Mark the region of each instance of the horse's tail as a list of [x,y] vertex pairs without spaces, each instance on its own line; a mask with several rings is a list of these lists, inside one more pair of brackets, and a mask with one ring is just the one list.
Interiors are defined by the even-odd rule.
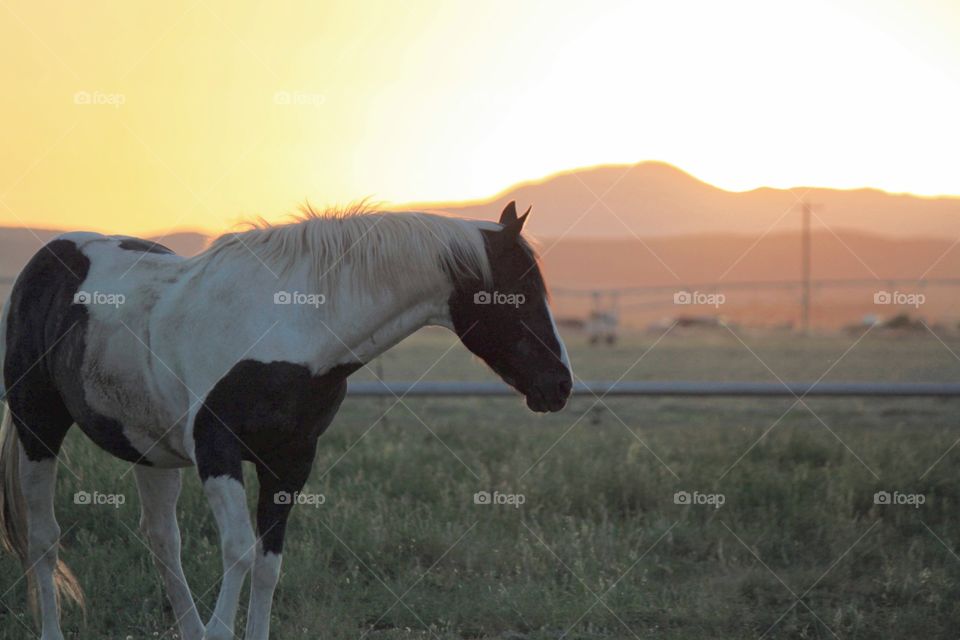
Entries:
[[[6,550],[17,555],[27,576],[27,586],[31,608],[36,611],[37,589],[29,561],[26,507],[22,493],[19,472],[20,444],[18,435],[5,399],[2,377],[0,375],[0,410],[2,417],[0,424],[0,546]],[[82,588],[72,571],[62,560],[58,560],[54,576],[59,604],[63,597],[85,609],[85,600]],[[0,369],[3,361],[4,322],[0,319]]]
[[[5,550],[17,554],[25,570],[29,567],[26,511],[19,480],[19,439],[13,424],[11,414],[4,401],[0,407],[3,412],[2,423],[0,423],[0,543]],[[34,589],[32,577],[28,571],[28,581],[32,602]]]

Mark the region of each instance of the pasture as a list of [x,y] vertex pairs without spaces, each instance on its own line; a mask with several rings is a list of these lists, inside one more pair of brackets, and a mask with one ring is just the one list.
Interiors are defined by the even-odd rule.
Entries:
[[[579,396],[562,413],[542,416],[528,412],[520,399],[349,399],[322,440],[313,474],[290,524],[273,617],[275,638],[500,638],[506,640],[576,638],[954,638],[960,615],[960,450],[959,400],[925,399],[792,399],[596,398]],[[954,381],[960,373],[960,338],[946,334],[885,335],[800,337],[773,333],[685,333],[677,329],[665,337],[642,333],[611,348],[591,348],[574,335],[567,338],[576,375],[587,379],[670,380],[813,381],[829,370],[825,380]],[[88,613],[66,608],[63,625],[68,638],[176,638],[175,624],[137,527],[139,506],[129,465],[96,450],[75,428],[67,439],[56,505],[65,545],[62,554],[87,590]],[[188,469],[179,508],[185,570],[205,620],[213,607],[222,566],[214,523],[193,469]],[[483,380],[492,377],[446,332],[422,331],[376,362],[388,379]],[[34,638],[19,566],[11,556],[0,558],[0,639]],[[875,492],[888,491],[891,504],[875,504]],[[75,502],[77,491],[92,495],[88,505]],[[477,504],[476,493],[489,492],[491,503]],[[363,369],[354,379],[372,379]]]

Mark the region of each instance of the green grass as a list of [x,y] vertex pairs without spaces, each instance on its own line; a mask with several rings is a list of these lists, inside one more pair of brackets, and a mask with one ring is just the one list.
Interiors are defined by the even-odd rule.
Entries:
[[[378,420],[394,401],[349,399],[322,444],[307,491],[325,494],[324,505],[296,509],[288,532],[284,570],[274,606],[274,638],[501,638],[505,639],[576,638],[954,638],[960,615],[960,454],[957,400],[807,399],[809,410],[788,399],[608,399],[578,398],[560,415],[539,416],[528,413],[519,399],[407,400]],[[85,586],[90,603],[85,622],[78,610],[66,609],[63,630],[73,638],[175,638],[171,615],[147,551],[137,539],[138,501],[128,466],[98,451],[77,432],[67,440],[70,471],[61,469],[57,508],[67,547],[63,554]],[[811,380],[835,364],[826,380],[957,380],[960,339],[944,336],[947,347],[930,334],[899,338],[869,334],[837,364],[856,336],[826,336],[808,339],[772,334],[738,333],[766,366],[731,334],[683,335],[678,332],[664,339],[628,373],[626,379],[766,380]],[[216,598],[220,563],[214,525],[193,470],[188,470],[180,510],[185,569],[206,620]],[[658,339],[653,333],[630,339],[613,350],[570,343],[577,374],[585,379],[616,379]],[[453,344],[451,335],[428,331],[388,354],[381,363],[388,379],[416,379]],[[33,627],[17,563],[7,556],[0,561],[0,638],[25,638]],[[488,374],[457,346],[435,364],[427,379],[487,379]],[[74,505],[72,495],[79,489],[124,493],[128,502],[119,508]],[[524,495],[522,507],[474,504],[474,493],[482,490]],[[876,490],[924,495],[921,507],[873,504]],[[724,494],[723,507],[674,504],[676,491]]]

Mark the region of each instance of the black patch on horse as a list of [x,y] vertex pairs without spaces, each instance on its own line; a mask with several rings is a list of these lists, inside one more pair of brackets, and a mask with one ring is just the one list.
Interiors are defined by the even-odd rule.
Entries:
[[31,260],[20,274],[11,292],[7,322],[3,371],[7,403],[27,458],[34,461],[55,457],[70,426],[76,422],[88,437],[108,452],[126,461],[149,464],[124,435],[122,425],[113,419],[95,412],[86,401],[81,378],[81,367],[85,352],[85,339],[89,317],[85,305],[74,303],[74,297],[90,269],[90,261],[72,241],[60,239],[47,243]]
[[280,361],[266,363],[253,360],[243,360],[235,365],[213,388],[198,413],[193,426],[197,466],[201,480],[226,475],[242,483],[241,462],[245,460],[256,464],[259,483],[257,526],[265,552],[281,553],[286,523],[294,496],[305,484],[313,464],[317,439],[329,426],[346,393],[346,378],[362,365],[358,364],[340,365],[321,375],[312,375],[306,366]]
[[[448,301],[451,317],[455,331],[467,348],[480,357],[499,375],[512,384],[516,382],[524,365],[540,360],[527,351],[550,351],[559,363],[561,348],[548,321],[546,308],[547,292],[535,252],[521,236],[506,242],[501,232],[484,230],[483,235],[492,274],[492,283],[486,284],[478,277],[454,277],[454,289]],[[518,307],[500,304],[477,302],[488,298],[495,292],[501,295],[512,295],[523,301]]]
[[140,252],[145,252],[161,254],[174,254],[175,252],[160,243],[144,240],[137,238],[125,238],[118,243],[121,249]]

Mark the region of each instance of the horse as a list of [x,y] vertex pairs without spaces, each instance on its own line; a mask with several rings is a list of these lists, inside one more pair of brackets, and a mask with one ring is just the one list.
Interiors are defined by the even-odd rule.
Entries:
[[[570,362],[550,310],[536,251],[521,232],[531,209],[520,216],[511,201],[496,223],[423,212],[386,212],[362,208],[319,212],[307,206],[293,221],[223,235],[197,256],[183,258],[160,244],[131,237],[82,232],[64,233],[41,248],[19,274],[0,319],[5,414],[0,434],[2,542],[19,556],[38,604],[43,640],[62,640],[59,617],[61,597],[84,603],[77,578],[58,557],[59,526],[54,515],[54,488],[58,457],[64,437],[74,423],[103,450],[132,464],[141,504],[140,527],[152,551],[180,633],[185,640],[233,638],[240,593],[248,573],[252,575],[245,638],[267,640],[273,596],[279,579],[286,526],[294,501],[276,498],[298,493],[309,477],[319,436],[328,428],[344,399],[349,375],[423,326],[436,325],[449,329],[537,412],[561,411],[573,389]],[[183,468],[195,466],[217,526],[223,566],[219,595],[211,618],[203,625],[182,569],[176,508]],[[259,485],[254,527],[247,508],[242,463],[253,464]]]

